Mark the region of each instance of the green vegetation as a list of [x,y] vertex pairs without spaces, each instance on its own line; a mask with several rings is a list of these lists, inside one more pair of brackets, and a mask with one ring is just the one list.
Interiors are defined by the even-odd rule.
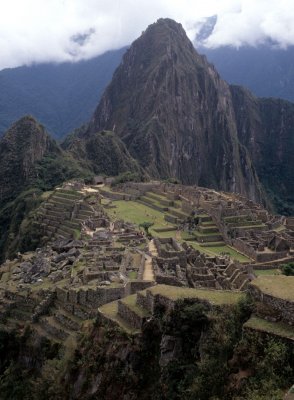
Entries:
[[128,278],[132,280],[133,280],[137,279],[138,273],[137,271],[130,271],[128,274]]
[[193,247],[201,252],[203,252],[206,254],[213,256],[217,254],[218,255],[228,255],[234,259],[241,262],[242,263],[247,263],[251,261],[248,257],[240,253],[236,250],[229,246],[210,246],[208,243],[208,246],[201,245],[198,243],[192,241],[188,243]]
[[116,177],[114,179],[111,184],[111,187],[115,187],[116,185],[128,182],[133,182],[131,181],[139,182],[144,181],[144,175],[143,177],[142,173],[136,172],[132,172],[128,171],[120,174]]
[[235,304],[239,301],[244,298],[244,294],[240,292],[226,291],[222,290],[220,291],[216,290],[202,289],[195,289],[191,288],[181,287],[162,285],[157,285],[149,289],[154,295],[159,294],[172,300],[189,299],[194,299],[198,298],[204,300],[206,300],[215,305],[224,305]]
[[281,270],[277,269],[270,269],[262,270],[254,269],[254,273],[256,276],[271,275],[277,275],[281,274]]
[[282,265],[281,269],[283,274],[287,276],[294,276],[294,262],[293,262],[286,264]]
[[[153,224],[149,230],[153,237],[168,238],[173,237],[178,238],[178,231],[167,222],[164,218],[165,213],[154,209],[144,204],[134,201],[129,201],[119,200],[117,201],[112,201],[115,208],[105,209],[106,212],[113,218],[118,219],[122,219],[126,221],[131,222],[139,226],[144,223],[149,223]],[[240,253],[236,250],[229,246],[220,245],[216,246],[212,246],[208,242],[206,248],[205,244],[200,244],[194,240],[195,236],[185,231],[181,231],[180,236],[183,241],[189,241],[189,244],[199,251],[209,255],[228,255],[242,263],[247,263],[251,261],[248,257]],[[157,194],[152,194],[152,197],[156,197],[161,200],[167,200],[166,198]],[[109,190],[106,186],[102,190]],[[201,217],[208,217],[206,214]],[[208,236],[217,234],[207,234]]]
[[0,260],[7,258],[11,258],[19,251],[24,252],[36,248],[40,241],[40,236],[39,227],[32,224],[34,212],[41,202],[43,198],[43,193],[37,189],[31,189],[20,194],[15,200],[8,203],[0,210]]
[[139,224],[139,227],[142,227],[144,230],[147,236],[149,235],[149,228],[150,228],[155,224],[152,222],[144,221],[143,223]]
[[294,281],[294,277],[290,276],[279,275],[273,276],[272,274],[268,276],[260,276],[256,279],[252,281],[252,284],[262,291],[262,292],[273,296],[279,298],[292,301],[294,300],[294,294],[293,289]]
[[280,322],[270,322],[268,321],[255,316],[253,316],[244,324],[244,328],[245,327],[265,332],[274,334],[275,335],[293,339],[294,341],[294,329],[288,325],[284,323]]
[[149,222],[154,224],[150,230],[152,235],[156,236],[156,231],[155,233],[154,228],[163,228],[169,226],[167,222],[164,219],[164,215],[160,212],[140,203],[132,201],[127,201],[120,200],[112,202],[117,207],[112,209],[106,209],[106,212],[113,218],[122,219],[128,222],[131,222],[139,226],[141,224],[145,222]]

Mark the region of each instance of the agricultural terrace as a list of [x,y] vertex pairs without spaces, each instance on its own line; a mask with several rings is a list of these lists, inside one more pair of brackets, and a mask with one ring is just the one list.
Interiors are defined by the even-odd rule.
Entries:
[[260,291],[264,293],[272,296],[278,298],[289,301],[294,301],[294,276],[274,275],[270,275],[266,276],[259,276],[258,278],[251,282],[251,285],[257,287]]
[[159,294],[170,299],[170,300],[193,299],[198,298],[202,300],[206,300],[215,305],[228,305],[235,304],[239,301],[244,297],[244,293],[240,292],[229,291],[221,290],[197,289],[184,287],[180,287],[164,285],[157,285],[153,287],[148,289],[153,295]]
[[[105,207],[105,211],[107,212],[111,219],[119,219],[139,225],[145,222],[149,222],[155,224],[149,228],[149,232],[155,237],[164,238],[169,238],[173,237],[180,241],[188,241],[193,247],[201,252],[211,256],[218,255],[228,255],[234,259],[242,263],[247,263],[251,261],[248,257],[242,254],[235,249],[225,244],[216,228],[213,222],[209,221],[210,216],[205,215],[209,222],[203,222],[202,232],[189,232],[181,229],[181,223],[188,215],[181,210],[181,200],[173,201],[173,206],[164,206],[169,202],[166,197],[151,193],[147,193],[144,197],[137,201],[119,200],[113,200],[111,208]],[[110,201],[102,199],[102,205],[106,206]],[[104,191],[110,192],[110,189],[103,187]],[[174,223],[169,222],[165,219],[174,220]],[[154,204],[159,210],[153,208]]]
[[254,316],[253,316],[244,324],[244,328],[247,328],[259,331],[264,332],[278,336],[284,337],[289,339],[294,340],[294,331],[293,327],[281,322],[271,322],[261,318]]

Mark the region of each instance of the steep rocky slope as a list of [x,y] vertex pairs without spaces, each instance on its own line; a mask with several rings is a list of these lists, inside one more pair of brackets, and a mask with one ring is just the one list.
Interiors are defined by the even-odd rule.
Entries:
[[293,175],[294,167],[294,104],[280,99],[259,99],[254,96],[247,90],[241,87],[231,85],[231,89],[238,129],[239,140],[248,150],[259,177],[266,190],[271,200],[275,205],[278,212],[290,215],[294,213],[294,179]]
[[32,186],[39,187],[53,187],[64,180],[81,175],[85,176],[86,172],[70,157],[64,153],[54,140],[47,133],[44,127],[37,122],[33,117],[25,116],[15,123],[6,133],[0,141],[0,206],[13,199],[25,189]]
[[112,130],[123,140],[131,154],[151,176],[159,178],[179,178],[183,183],[194,184],[243,193],[253,199],[258,200],[262,198],[259,182],[246,150],[238,140],[231,95],[229,87],[219,76],[214,68],[196,52],[180,24],[168,19],[162,19],[148,27],[141,37],[135,41],[125,55],[121,64],[114,74],[112,82],[107,88],[93,117],[86,135],[88,137],[103,129]]
[[141,173],[141,169],[138,163],[132,158],[125,145],[120,138],[110,131],[100,131],[102,132],[97,132],[83,140],[74,136],[68,137],[62,146],[71,154],[84,165],[96,174],[104,174],[110,176],[115,176],[125,172],[130,172]]
[[37,177],[36,167],[36,163],[40,162],[44,156],[49,154],[59,156],[61,152],[57,145],[47,134],[44,128],[40,125],[31,117],[24,117],[12,126],[7,132],[0,142],[0,183],[1,187],[0,200],[1,204],[13,198],[31,181]]
[[[15,255],[19,248],[19,244],[22,239],[20,227],[30,212],[34,210],[42,200],[42,193],[71,178],[86,178],[91,176],[91,172],[83,167],[70,155],[64,152],[50,136],[46,133],[45,128],[29,115],[21,119],[12,126],[0,141],[0,259]],[[32,232],[22,229],[23,236],[27,236]]]

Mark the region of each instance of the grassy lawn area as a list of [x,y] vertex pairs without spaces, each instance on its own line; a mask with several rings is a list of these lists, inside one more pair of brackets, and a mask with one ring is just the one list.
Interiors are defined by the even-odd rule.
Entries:
[[166,232],[158,233],[153,230],[153,228],[163,228],[171,225],[164,220],[164,213],[153,209],[143,204],[133,201],[117,201],[113,201],[113,205],[117,208],[109,209],[104,210],[109,214],[111,218],[116,218],[124,220],[138,225],[144,222],[152,222],[155,224],[149,229],[152,235],[160,237],[171,237],[175,235],[175,231],[168,232],[169,236],[161,236],[167,233]]
[[140,307],[136,304],[137,295],[136,294],[125,297],[120,301],[125,304],[133,311],[138,315],[142,317],[146,317],[151,315],[150,314],[147,310]]
[[[165,213],[153,209],[143,204],[133,201],[118,200],[111,203],[117,208],[105,209],[105,210],[113,220],[115,218],[124,220],[138,225],[146,221],[155,223],[149,230],[154,237],[167,238],[176,237],[177,231],[161,232],[155,232],[153,228],[163,228],[171,226],[164,218]],[[201,246],[195,241],[188,241],[193,247],[203,253],[214,256],[223,253],[227,254],[234,259],[243,263],[247,263],[251,261],[249,258],[228,246],[222,246],[208,247]],[[187,240],[195,238],[195,236],[190,236],[188,232],[181,232],[181,236],[182,240]],[[203,236],[217,235],[217,234],[205,234]]]
[[294,276],[274,275],[263,275],[252,281],[251,284],[259,288],[262,292],[273,296],[279,298],[286,300],[294,301]]
[[200,246],[200,244],[194,241],[190,241],[189,244],[197,250],[201,252],[211,256],[220,255],[223,253],[227,254],[232,258],[242,263],[247,263],[251,261],[249,258],[244,255],[243,255],[236,250],[229,246],[220,246],[210,247]]
[[281,273],[282,272],[278,269],[270,269],[262,270],[254,269],[254,273],[256,276],[273,275],[280,275]]
[[176,300],[188,298],[197,298],[207,300],[211,303],[215,305],[225,305],[236,304],[240,299],[244,297],[244,294],[240,292],[227,291],[223,290],[196,289],[191,288],[179,287],[164,285],[157,285],[149,289],[154,295],[159,294],[173,300]]
[[286,324],[279,322],[270,322],[255,316],[252,316],[244,325],[244,327],[246,327],[270,333],[272,333],[279,336],[290,338],[294,340],[294,327],[292,327]]
[[137,278],[138,272],[136,271],[130,271],[128,274],[128,278],[132,280],[138,279]]

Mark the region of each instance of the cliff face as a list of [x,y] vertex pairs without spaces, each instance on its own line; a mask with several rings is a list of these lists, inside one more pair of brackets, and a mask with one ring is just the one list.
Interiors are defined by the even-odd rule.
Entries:
[[262,197],[259,181],[252,166],[246,149],[239,143],[230,89],[208,62],[196,52],[180,24],[168,19],[162,19],[148,27],[141,37],[135,41],[125,55],[121,64],[116,71],[110,84],[106,90],[90,123],[86,136],[90,136],[103,129],[112,130],[123,140],[131,154],[151,176],[159,178],[176,177],[186,184],[196,184],[231,191],[237,191],[259,202]]
[[9,200],[14,198],[28,183],[37,177],[36,164],[43,159],[44,156],[49,154],[59,156],[61,151],[55,142],[47,134],[43,126],[39,125],[32,117],[26,116],[21,119],[11,127],[0,141],[0,204],[4,203]]
[[238,130],[239,140],[248,150],[260,180],[265,188],[271,201],[275,206],[277,211],[283,214],[288,214],[292,215],[294,212],[294,183],[293,179],[294,163],[294,104],[280,99],[259,99],[255,97],[247,90],[241,87],[233,86],[231,88]]
[[64,146],[72,156],[83,164],[92,171],[97,174],[104,174],[110,176],[115,176],[125,172],[133,172],[140,173],[141,169],[136,161],[132,158],[123,142],[113,132],[105,131],[97,132],[88,137],[84,140],[74,136],[65,142]]

